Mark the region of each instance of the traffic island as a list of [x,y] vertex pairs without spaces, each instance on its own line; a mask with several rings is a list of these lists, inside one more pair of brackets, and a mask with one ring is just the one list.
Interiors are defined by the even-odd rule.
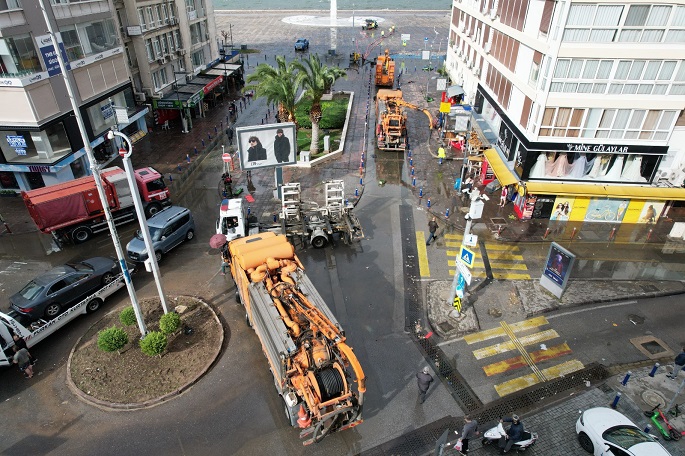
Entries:
[[[224,338],[224,332],[221,322],[211,307],[198,298],[180,296],[168,301],[179,310],[181,321],[179,329],[168,336],[168,343],[161,356],[148,356],[142,352],[139,345],[140,333],[137,325],[125,326],[119,320],[121,307],[109,313],[91,327],[79,340],[71,351],[67,366],[67,384],[74,394],[85,402],[105,410],[134,410],[157,405],[179,395],[196,383],[209,369],[220,354]],[[128,337],[128,342],[120,351],[106,352],[98,348],[98,332],[114,326],[123,329]],[[159,319],[163,314],[159,298],[141,300],[140,305],[148,331],[159,331]]]

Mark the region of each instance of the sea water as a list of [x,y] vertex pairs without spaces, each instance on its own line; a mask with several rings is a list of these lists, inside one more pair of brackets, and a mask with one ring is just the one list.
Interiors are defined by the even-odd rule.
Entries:
[[[214,10],[330,10],[330,0],[248,0],[213,0]],[[385,10],[441,10],[450,11],[452,4],[452,0],[435,0],[423,2],[417,4],[416,0],[337,0],[337,7],[339,11],[366,10],[378,11]]]

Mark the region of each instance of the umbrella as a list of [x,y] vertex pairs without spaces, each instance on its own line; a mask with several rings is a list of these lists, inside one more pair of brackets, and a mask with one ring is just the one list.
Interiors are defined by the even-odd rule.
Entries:
[[222,234],[214,234],[210,239],[209,244],[211,248],[218,249],[222,247],[223,245],[227,243],[226,235]]
[[447,88],[447,97],[450,98],[460,95],[464,94],[465,93],[463,89],[460,85],[454,85]]

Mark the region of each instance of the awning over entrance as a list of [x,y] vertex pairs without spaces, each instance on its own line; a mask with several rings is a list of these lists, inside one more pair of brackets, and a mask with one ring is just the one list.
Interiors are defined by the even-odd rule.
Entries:
[[491,148],[484,151],[485,156],[500,184],[504,186],[510,185],[518,182],[519,180],[513,172],[508,168],[506,164],[495,149]]
[[661,201],[680,200],[685,200],[685,188],[679,188],[644,186],[580,184],[572,183],[557,183],[527,182],[526,187],[527,193],[541,195],[580,196],[622,199],[640,199]]

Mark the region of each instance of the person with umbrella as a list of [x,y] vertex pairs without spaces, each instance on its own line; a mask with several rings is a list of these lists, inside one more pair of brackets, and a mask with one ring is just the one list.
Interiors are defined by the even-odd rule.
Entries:
[[225,235],[220,233],[212,236],[209,242],[211,248],[216,249],[220,249],[221,253],[222,262],[221,267],[221,274],[224,275],[226,274],[226,268],[231,266],[230,257],[228,250],[228,243]]

